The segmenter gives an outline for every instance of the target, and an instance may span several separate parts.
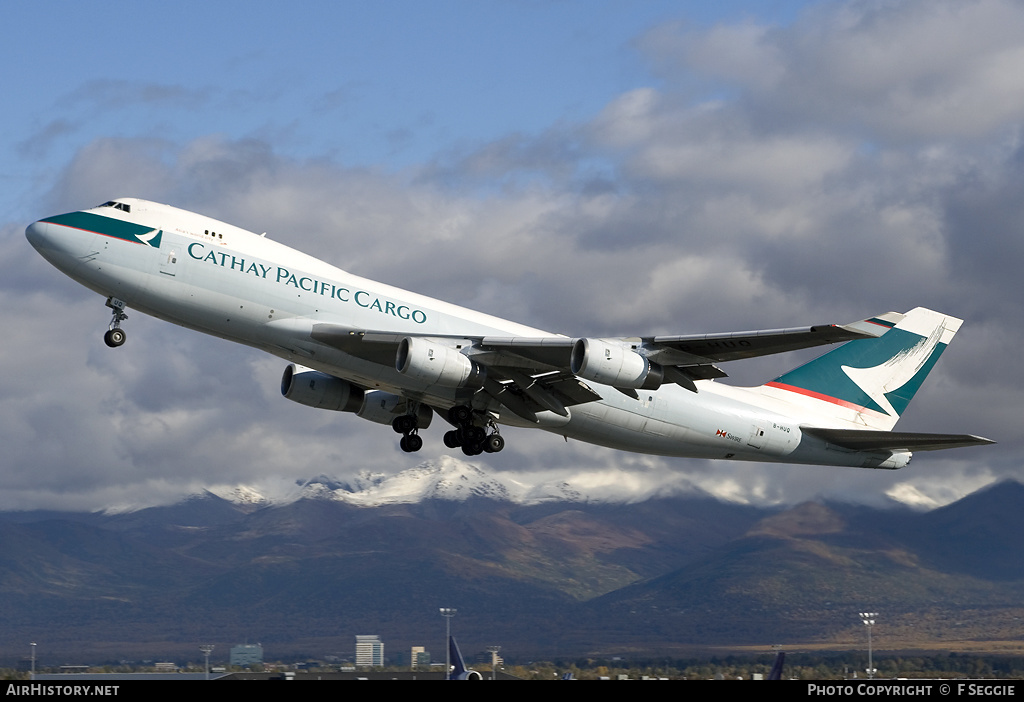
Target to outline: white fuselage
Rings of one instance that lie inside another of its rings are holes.
[[[415,335],[530,337],[552,336],[545,332],[360,277],[264,237],[194,213],[146,201],[125,199],[131,212],[105,207],[85,211],[160,231],[159,247],[140,236],[137,242],[60,224],[38,222],[28,227],[28,238],[44,257],[69,276],[103,296],[123,300],[130,307],[166,321],[257,348],[372,390],[413,397],[435,408],[447,408],[456,403],[456,391],[446,387],[419,384],[397,371],[395,365],[366,361],[310,338],[313,324],[329,324],[352,329]],[[617,449],[661,455],[877,467],[887,457],[835,448],[801,432],[800,424],[829,422],[808,405],[774,397],[758,388],[738,388],[710,381],[697,381],[697,394],[671,383],[630,397],[614,388],[590,383],[603,400],[570,407],[567,418],[546,410],[538,414],[540,427],[564,436]],[[484,396],[474,400],[478,409],[490,409],[505,424],[531,426]]]

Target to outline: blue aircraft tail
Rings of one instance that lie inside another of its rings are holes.
[[[467,669],[463,658],[454,636],[449,638],[449,652],[452,668],[447,679],[452,680],[483,680],[482,674],[474,670]]]

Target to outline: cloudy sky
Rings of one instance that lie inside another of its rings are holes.
[[[964,326],[898,427],[907,431],[972,432],[998,440],[999,446],[920,455],[898,473],[640,457],[509,428],[505,452],[478,461],[524,481],[570,480],[583,489],[640,496],[695,487],[734,499],[791,503],[817,496],[877,502],[889,495],[920,504],[943,504],[1000,477],[1024,478],[1019,462],[1024,326],[1019,268],[1024,257],[1024,4],[1002,0],[877,2],[704,2],[656,1],[393,2],[16,3],[5,9],[1,53],[5,110],[0,111],[0,292],[6,325],[0,389],[0,509],[50,507],[88,509],[165,501],[206,486],[252,485],[271,489],[323,473],[342,477],[366,470],[392,474],[447,451],[434,427],[420,455],[403,454],[390,428],[289,403],[278,394],[281,360],[130,313],[128,345],[112,351],[101,342],[110,315],[102,300],[49,267],[24,240],[24,227],[33,220],[128,195],[174,204],[260,232],[362,275],[570,336],[708,332],[850,321],[886,311],[928,306],[966,319]],[[775,358],[726,367],[738,382],[760,384],[803,359]]]

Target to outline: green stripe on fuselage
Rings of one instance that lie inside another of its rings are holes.
[[[158,231],[152,236],[152,228],[117,219],[86,212],[73,212],[44,219],[42,222],[75,228],[134,243],[159,248],[162,237],[162,231]]]

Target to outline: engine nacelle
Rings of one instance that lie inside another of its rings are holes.
[[[282,375],[281,392],[284,397],[297,403],[316,408],[336,411],[355,412],[362,406],[364,399],[364,390],[332,375],[294,364],[289,364]]]
[[[469,387],[481,387],[486,374],[484,367],[472,361],[458,350],[430,338],[418,337],[406,337],[400,343],[396,356],[396,369],[408,377],[428,384],[454,388]]]
[[[570,367],[573,373],[585,379],[614,387],[653,390],[659,388],[664,380],[662,368],[621,342],[601,339],[582,338],[574,341],[570,362]]]
[[[391,425],[394,419],[399,415],[408,413],[409,400],[400,396],[377,390],[373,390],[365,392],[362,404],[357,411],[358,417],[382,424]],[[429,406],[419,403],[416,414],[416,425],[418,429],[425,429],[429,427],[433,416],[433,411]]]
[[[451,676],[451,680],[483,680],[482,674],[477,671],[471,669]]]

